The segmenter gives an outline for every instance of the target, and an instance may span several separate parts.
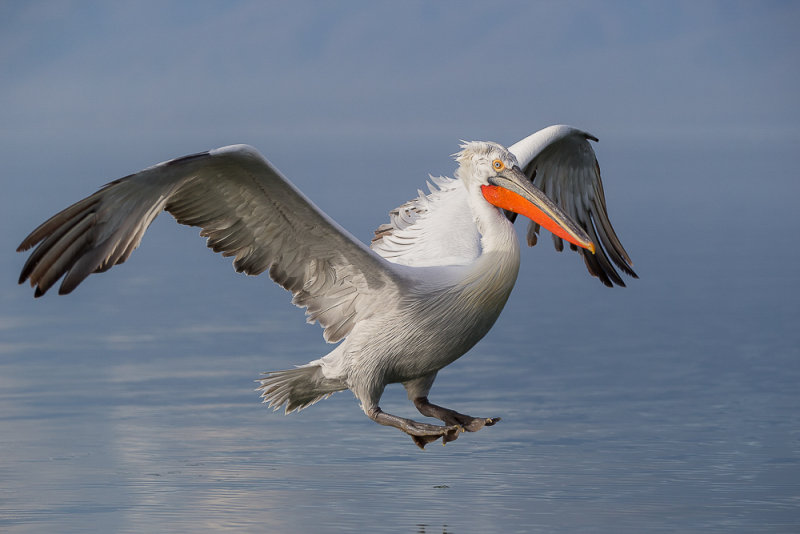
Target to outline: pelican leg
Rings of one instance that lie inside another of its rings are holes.
[[[463,429],[458,425],[454,425],[444,426],[421,423],[384,412],[376,406],[367,412],[367,415],[374,421],[382,425],[395,427],[410,435],[417,446],[423,449],[429,443],[437,440],[441,437],[443,444],[457,439],[459,432]]]
[[[500,418],[478,418],[467,415],[430,403],[425,395],[420,397],[416,397],[412,400],[420,413],[426,416],[439,419],[447,425],[451,426],[455,425],[469,432],[474,432],[486,426],[492,426],[502,419]]]

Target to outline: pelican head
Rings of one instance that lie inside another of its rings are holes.
[[[479,185],[483,199],[496,207],[517,213],[526,217],[560,237],[579,247],[595,252],[594,244],[582,228],[528,179],[520,168],[516,157],[504,147],[496,143],[475,141],[461,144],[462,150],[455,156],[459,165],[456,176],[466,183],[468,189]]]

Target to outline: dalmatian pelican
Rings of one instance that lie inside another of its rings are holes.
[[[267,271],[271,279],[293,294],[292,303],[305,309],[308,322],[319,322],[325,340],[337,346],[325,356],[295,368],[265,373],[258,381],[263,401],[275,409],[284,407],[286,413],[300,410],[338,391],[350,388],[371,420],[404,431],[420,447],[442,438],[443,444],[497,422],[499,418],[473,417],[432,403],[427,398],[439,370],[466,353],[489,331],[501,312],[516,281],[520,265],[520,249],[513,224],[517,214],[531,219],[526,241],[533,246],[542,227],[552,233],[558,251],[565,241],[582,256],[589,272],[607,286],[625,285],[617,269],[636,278],[630,259],[609,222],[598,163],[589,141],[597,138],[578,129],[558,124],[541,130],[507,148],[494,142],[464,142],[455,157],[458,165],[453,178],[431,177],[428,191],[390,212],[390,221],[378,227],[370,246],[363,244],[321,211],[254,148],[244,145],[229,146],[167,161],[114,181],[48,219],[23,240],[17,251],[34,249],[23,266],[19,282],[29,280],[38,298],[63,277],[58,293],[71,293],[89,274],[101,272],[125,261],[140,243],[149,224],[165,209],[181,224],[198,226],[210,249],[232,257],[235,270],[252,276]],[[387,384],[400,382],[420,414],[442,421],[442,425],[420,422],[383,412],[378,403]]]

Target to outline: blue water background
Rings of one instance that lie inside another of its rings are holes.
[[[185,532],[189,531],[336,532],[797,532],[800,528],[800,297],[796,152],[789,142],[741,138],[704,144],[681,138],[658,142],[610,136],[598,146],[611,217],[642,278],[625,289],[607,289],[589,277],[575,254],[554,252],[548,240],[524,253],[519,282],[496,328],[467,355],[440,373],[431,400],[470,414],[503,417],[499,425],[420,452],[403,433],[370,422],[347,391],[289,417],[265,409],[253,389],[259,373],[304,363],[328,351],[318,327],[304,324],[302,312],[289,304],[289,296],[266,279],[234,275],[228,260],[207,252],[196,232],[161,216],[127,264],[90,279],[71,296],[33,299],[30,288],[15,285],[23,257],[12,252],[23,236],[44,218],[107,181],[170,156],[143,145],[139,160],[124,159],[110,147],[91,156],[81,150],[42,157],[32,145],[6,146],[7,175],[30,179],[30,195],[0,199],[4,224],[0,246],[0,529],[4,532]],[[364,241],[392,207],[413,196],[427,172],[451,174],[451,140],[409,142],[401,151],[421,158],[398,158],[397,147],[381,144],[306,158],[299,146],[271,146],[257,145],[322,207]],[[414,416],[401,387],[389,387],[382,404],[387,412]],[[352,191],[352,203],[340,202],[341,190]]]

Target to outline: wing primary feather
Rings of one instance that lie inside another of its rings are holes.
[[[97,270],[107,253],[109,246],[108,240],[95,248],[91,249],[75,261],[70,267],[59,288],[58,294],[63,295],[68,294],[74,290],[84,279]]]
[[[78,250],[85,245],[88,240],[85,231],[94,224],[94,213],[85,215],[73,225],[69,227],[68,231],[58,236],[54,243],[42,243],[50,247],[39,247],[46,251],[31,270],[29,275],[32,284],[39,284],[44,292],[66,271]],[[73,246],[76,242],[81,246],[77,249]],[[63,268],[56,276],[55,271]]]
[[[597,275],[607,287],[611,287],[615,284],[622,287],[626,287],[624,282],[611,263],[607,255],[607,251],[603,248],[603,253],[597,254],[588,254],[584,255],[585,259],[591,259],[598,271]],[[589,232],[590,236],[595,243],[602,243],[596,231],[594,224],[589,224]]]
[[[17,248],[17,252],[22,252],[27,250],[58,230],[60,226],[72,219],[78,214],[95,206],[100,201],[97,192],[51,217],[31,232],[21,243]]]
[[[81,234],[65,248],[60,256],[55,256],[53,263],[47,266],[47,270],[37,279],[37,289],[43,294],[58,281],[58,279],[68,271],[74,263],[77,255],[81,253],[85,248],[90,238],[87,233]]]
[[[63,222],[61,226],[55,227],[51,234],[47,235],[35,249],[23,266],[19,279],[20,284],[30,277],[31,274],[40,262],[40,261],[53,247],[57,247],[59,242],[63,236],[72,230],[76,224],[80,223],[86,216],[86,211],[81,211],[76,213],[70,213],[71,217]],[[31,280],[31,286],[35,285],[34,280]]]

